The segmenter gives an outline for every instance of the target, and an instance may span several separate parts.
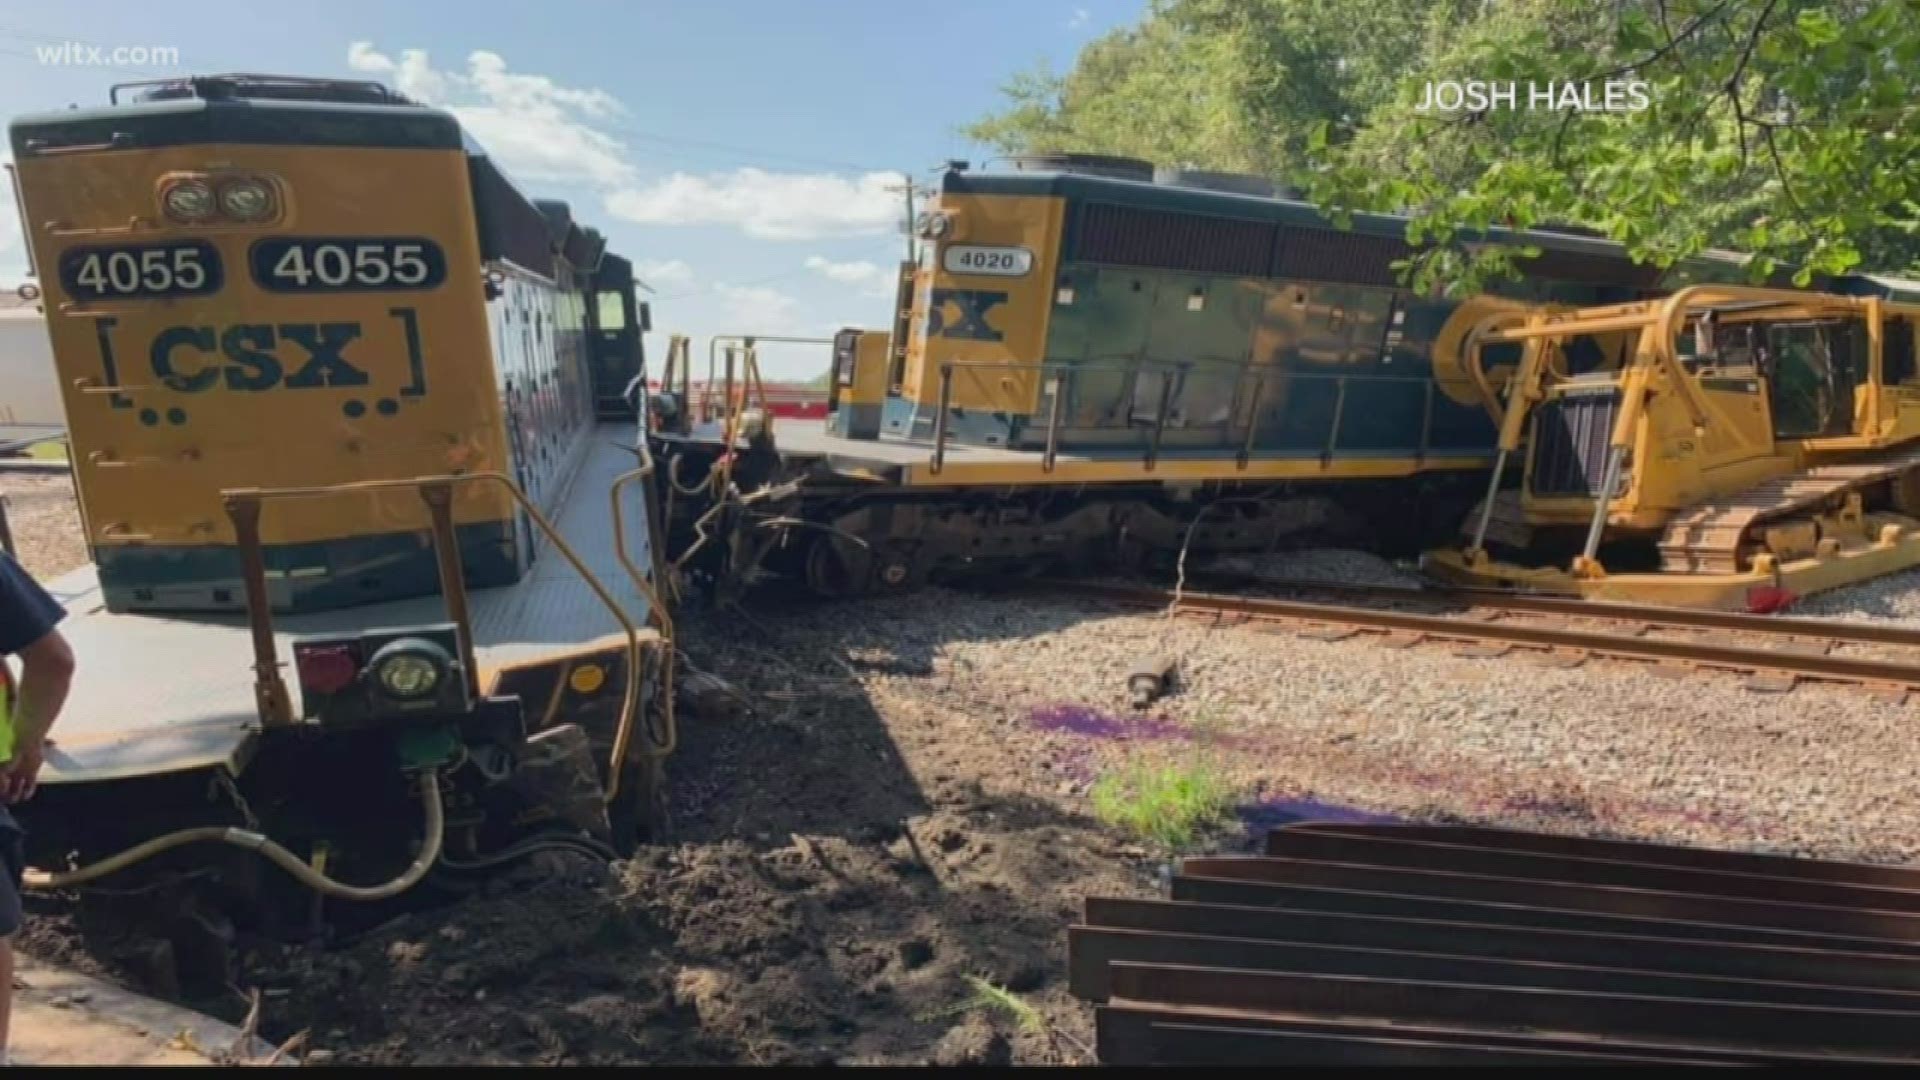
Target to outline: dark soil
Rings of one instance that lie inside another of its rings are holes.
[[[1077,784],[1007,733],[1010,717],[942,688],[927,630],[911,605],[862,605],[765,612],[755,617],[688,616],[682,646],[697,664],[745,690],[746,714],[688,719],[671,769],[675,804],[674,840],[609,869],[578,855],[542,854],[524,862],[460,904],[406,916],[332,948],[256,946],[247,953],[240,986],[263,991],[262,1035],[277,1042],[305,1030],[324,1060],[368,1064],[483,1063],[900,1064],[1091,1063],[1091,1009],[1066,991],[1066,930],[1085,896],[1154,893],[1161,862],[1084,816]],[[101,962],[56,918],[36,925],[28,947],[132,981],[125,967]],[[1038,1014],[1024,1018],[978,1006],[972,975],[1014,992]]]

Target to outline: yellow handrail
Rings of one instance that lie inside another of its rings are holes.
[[[463,474],[355,481],[334,485],[276,488],[226,489],[220,494],[228,500],[264,500],[328,496],[366,491],[412,488],[423,490],[434,484],[447,485],[487,481],[500,484],[568,561],[623,628],[627,641],[627,673],[614,745],[616,754],[630,743],[636,702],[641,658],[638,628],[556,529],[510,478],[499,472],[489,471]],[[619,793],[621,759],[616,755],[610,762],[605,802],[612,805]]]
[[[614,479],[609,492],[612,513],[616,556],[632,582],[648,601],[650,615],[658,625],[667,653],[662,680],[662,692],[664,699],[665,741],[655,751],[662,756],[670,754],[677,748],[677,726],[674,714],[673,675],[675,659],[674,628],[666,607],[629,555],[624,522],[619,497],[620,488],[630,482],[637,482],[653,475],[655,467],[648,449],[643,444],[636,449],[642,461],[638,467]],[[612,753],[615,762],[623,761],[627,748],[627,730],[624,726],[617,731]],[[636,673],[630,673],[629,681],[636,677]]]

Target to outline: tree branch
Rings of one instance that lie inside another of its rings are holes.
[[[1577,110],[1563,110],[1562,119],[1556,130],[1550,155],[1550,164],[1557,170],[1560,166],[1560,156],[1564,137],[1572,119],[1576,114]]]
[[[1722,0],[1715,7],[1697,17],[1683,28],[1678,36],[1670,36],[1670,40],[1645,57],[1611,70],[1589,75],[1585,81],[1603,81],[1653,64],[1668,54],[1693,35],[1711,19],[1729,7],[1734,0]]]
[[[1751,58],[1759,36],[1766,22],[1777,4],[1778,0],[1767,0],[1767,4],[1760,13],[1750,31],[1739,59],[1726,85],[1728,92],[1737,95],[1740,79]]]
[[[1743,172],[1747,167],[1749,159],[1749,146],[1745,132],[1748,121],[1743,108],[1740,83],[1746,67],[1750,61],[1762,29],[1777,4],[1778,0],[1767,0],[1766,6],[1762,9],[1749,32],[1740,56],[1724,88],[1734,110],[1737,134],[1740,140]]]
[[[1776,172],[1782,187],[1782,192],[1800,223],[1811,231],[1812,225],[1810,217],[1794,192],[1775,138],[1773,125],[1763,123],[1761,130]]]

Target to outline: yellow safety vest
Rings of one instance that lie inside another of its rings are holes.
[[[0,657],[0,762],[11,761],[14,744],[14,718],[13,713],[14,681],[10,666],[4,657]]]

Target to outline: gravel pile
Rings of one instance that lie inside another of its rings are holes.
[[[1438,644],[1394,650],[1362,636],[1332,643],[1246,626],[1220,629],[1076,601],[977,598],[950,594],[881,600],[835,608],[831,629],[847,647],[889,651],[902,661],[862,683],[883,711],[915,697],[945,698],[954,713],[997,728],[1010,748],[1056,782],[1060,795],[1078,799],[1098,775],[1134,755],[1204,755],[1238,782],[1250,806],[1306,799],[1363,812],[1436,820],[1459,819],[1534,828],[1872,861],[1906,861],[1920,854],[1920,802],[1905,796],[1920,762],[1912,711],[1854,691],[1805,686],[1785,695],[1747,690],[1735,676],[1704,674],[1665,678],[1642,666],[1596,661],[1575,669],[1548,668],[1515,656],[1467,659]],[[1126,677],[1142,658],[1165,652],[1180,661],[1180,690],[1139,715],[1127,706]],[[1136,721],[1060,723],[1063,706]]]
[[[1241,574],[1272,580],[1308,581],[1418,588],[1428,583],[1415,572],[1401,569],[1392,562],[1377,555],[1361,551],[1335,548],[1320,548],[1277,552],[1268,554],[1223,556],[1207,564],[1206,569]]]

